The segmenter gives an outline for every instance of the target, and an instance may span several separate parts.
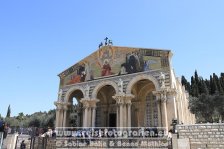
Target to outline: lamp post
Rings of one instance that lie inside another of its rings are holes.
[[[170,125],[174,127],[173,128],[172,133],[177,133],[176,130],[176,125],[178,124],[178,120],[176,119],[172,119],[172,124]]]

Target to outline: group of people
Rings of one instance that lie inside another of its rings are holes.
[[[5,121],[0,120],[0,132],[4,133],[3,134],[3,138],[4,140],[7,136],[9,130],[10,131],[11,130],[9,126],[10,125],[4,122]]]
[[[30,133],[31,138],[32,137],[37,137],[35,136],[41,137],[56,138],[56,133],[55,129],[48,128],[48,129],[49,130],[45,131],[42,129],[36,128],[34,129],[30,128],[32,129],[32,133]],[[25,140],[23,140],[20,145],[20,149],[26,149],[26,144]]]

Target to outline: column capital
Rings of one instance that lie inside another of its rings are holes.
[[[176,96],[177,92],[177,90],[173,88],[162,88],[162,89],[155,91],[151,92],[157,97],[157,100],[161,100],[162,102],[166,102],[168,100],[168,96]]]
[[[90,107],[96,108],[96,103],[100,101],[99,99],[90,99],[89,101]]]
[[[134,95],[130,94],[116,94],[113,96],[111,97],[114,98],[118,104],[120,104],[131,103],[131,99],[135,97]]]
[[[64,110],[68,110],[71,105],[71,103],[69,103],[63,102],[63,108]]]
[[[84,108],[88,108],[90,106],[88,101],[90,100],[86,98],[82,98],[80,101],[83,105]]]
[[[130,102],[126,102],[127,105],[130,106],[133,104]]]
[[[57,101],[55,101],[54,104],[56,106],[56,110],[62,110],[63,108],[63,102]]]
[[[96,107],[96,103],[100,101],[99,99],[95,99],[91,98],[93,99],[87,98],[83,98],[79,101],[84,105],[85,108],[94,107]]]
[[[115,99],[117,104],[123,104],[124,102],[125,94],[115,94],[115,95],[111,97],[114,99]]]

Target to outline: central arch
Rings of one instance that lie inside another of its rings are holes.
[[[96,113],[95,126],[98,127],[116,127],[117,116],[116,111],[116,101],[111,97],[113,96],[118,92],[118,88],[116,83],[111,81],[106,81],[101,83],[96,86],[93,92],[92,97],[98,99],[99,101],[96,105]]]
[[[92,98],[95,99],[97,98],[97,95],[100,89],[105,86],[108,85],[112,86],[114,88],[116,95],[118,92],[118,87],[116,83],[112,81],[108,80],[109,81],[103,81],[97,85],[94,89],[92,93]]]

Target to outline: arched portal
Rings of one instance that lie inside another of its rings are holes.
[[[97,99],[99,99],[99,101],[96,106],[96,117],[95,126],[98,127],[116,127],[117,116],[116,113],[116,102],[112,97],[116,92],[113,86],[109,85],[104,85],[106,86],[102,86],[97,93]]]
[[[67,100],[67,104],[68,102],[70,106],[67,107],[67,112],[65,116],[64,114],[65,119],[64,117],[65,120],[66,118],[64,126],[69,127],[82,127],[83,121],[83,105],[80,101],[84,96],[82,90],[76,89],[75,90],[68,92],[66,102]]]
[[[131,111],[132,115],[132,123],[131,121],[132,127],[158,127],[159,125],[159,114],[160,112],[159,107],[159,103],[157,103],[156,97],[151,92],[156,90],[156,88],[154,84],[151,80],[147,79],[140,79],[138,80],[130,86],[131,88],[131,95],[132,93],[135,97],[136,98],[132,99],[132,107]]]

